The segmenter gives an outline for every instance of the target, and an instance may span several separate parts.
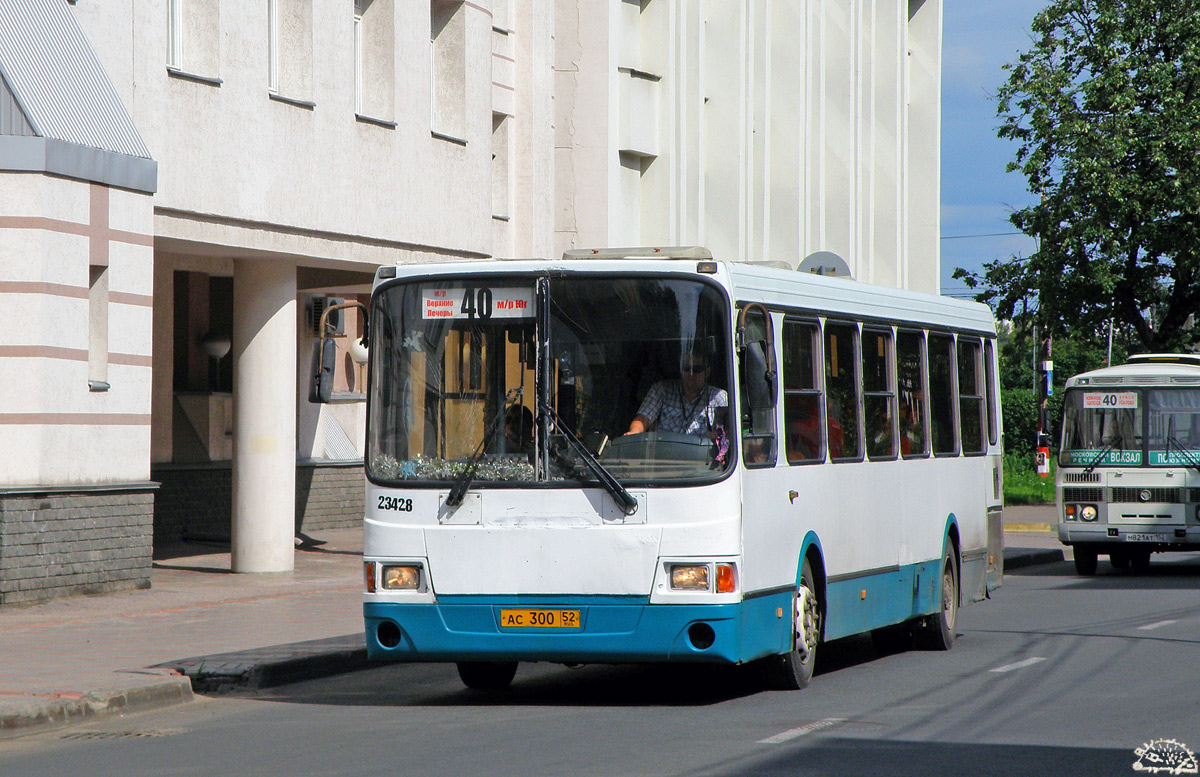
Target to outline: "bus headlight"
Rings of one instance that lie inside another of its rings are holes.
[[[709,569],[707,565],[672,565],[670,571],[671,589],[676,590],[700,590],[707,591],[709,587]]]
[[[383,565],[381,576],[381,587],[385,590],[418,590],[420,586],[420,566],[412,564],[403,564],[401,565]]]
[[[1097,518],[1097,508],[1093,505],[1083,505],[1080,510],[1080,518],[1084,521],[1095,521]]]
[[[1076,505],[1064,505],[1064,520],[1069,521],[1073,521],[1077,520],[1078,514]]]

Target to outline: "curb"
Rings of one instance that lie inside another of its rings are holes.
[[[207,694],[239,693],[356,671],[372,665],[367,658],[364,634],[357,633],[340,637],[315,640],[256,649],[195,657],[160,664],[155,667],[173,670],[189,680],[194,692]]]
[[[1064,552],[1060,549],[1005,548],[1004,565],[1004,571],[1047,564],[1065,561]]]
[[[156,683],[139,687],[120,689],[101,689],[85,694],[36,698],[5,705],[0,709],[0,740],[60,728],[75,724],[118,714],[148,710],[191,701],[194,697],[191,682],[185,677],[173,676]]]

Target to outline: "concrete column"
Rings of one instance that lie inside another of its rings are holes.
[[[232,552],[232,571],[252,573],[291,571],[294,566],[297,315],[297,277],[295,265],[272,260],[236,260],[234,275],[234,315],[232,336],[234,367],[234,422]]]

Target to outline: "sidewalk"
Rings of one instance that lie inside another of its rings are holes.
[[[318,544],[297,549],[294,572],[265,575],[232,575],[228,547],[190,545],[191,555],[154,562],[151,590],[62,600],[25,608],[0,609],[0,740],[105,716],[189,701],[195,694],[251,690],[357,669],[366,665],[361,607],[362,529],[322,531]],[[1006,570],[1063,560],[1063,548],[1052,531],[1054,508],[1006,508]]]
[[[314,676],[341,667],[356,668],[354,650],[363,653],[361,594],[362,529],[322,531],[317,543],[296,550],[294,572],[259,575],[231,574],[228,546],[192,544],[186,549],[196,554],[154,562],[151,590],[59,600],[31,607],[0,609],[0,739],[104,715],[191,700],[194,685],[179,669],[197,677],[196,690],[224,690],[238,683],[258,687]],[[264,665],[281,668],[272,677]],[[208,656],[204,661],[184,661],[195,656]],[[314,655],[324,664],[314,666]]]

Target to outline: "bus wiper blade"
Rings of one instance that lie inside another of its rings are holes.
[[[461,504],[470,485],[474,478],[475,471],[499,425],[499,421],[505,414],[503,408],[491,421],[482,438],[463,471],[457,476],[446,499],[445,504],[456,508]],[[519,390],[510,391],[506,398],[506,403],[511,401],[511,396],[515,393],[519,394]]]
[[[1090,474],[1111,450],[1119,444],[1123,445],[1123,434],[1117,434],[1107,446],[1101,450],[1098,454],[1088,465],[1084,470],[1084,474]]]
[[[1169,463],[1169,455],[1171,451],[1171,445],[1173,444],[1180,454],[1187,462],[1188,466],[1200,473],[1200,462],[1189,449],[1185,448],[1173,435],[1168,434],[1166,440],[1167,444],[1166,453],[1168,454],[1167,458]]]
[[[633,515],[638,509],[638,502],[597,459],[567,426],[550,405],[543,401],[539,401],[539,407],[551,420],[559,431],[612,497],[625,515]]]

